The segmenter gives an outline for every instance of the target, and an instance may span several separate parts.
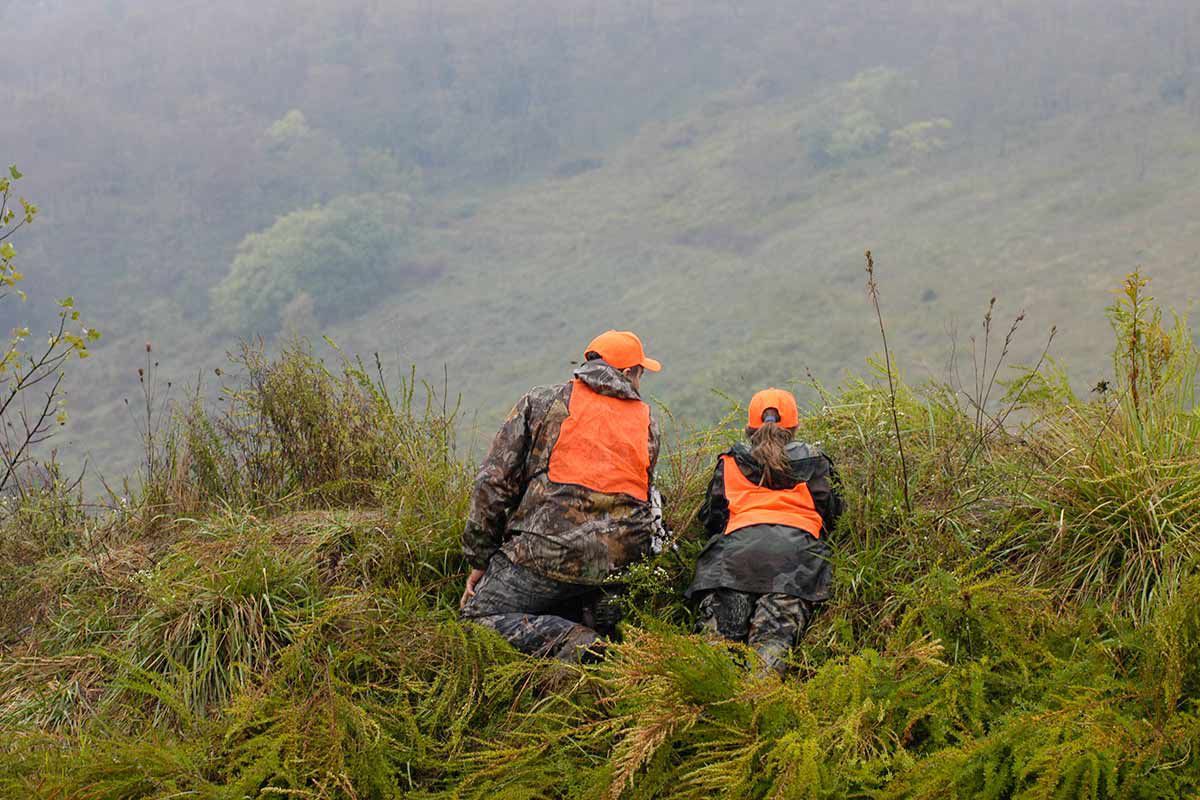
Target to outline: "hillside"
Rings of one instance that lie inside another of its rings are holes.
[[[872,353],[871,325],[860,322],[862,250],[872,248],[890,281],[884,304],[912,377],[944,377],[951,352],[965,353],[992,296],[1003,319],[1028,311],[1016,354],[1035,358],[1051,323],[1060,326],[1054,348],[1082,388],[1106,376],[1100,333],[1106,288],[1140,264],[1182,308],[1192,299],[1197,247],[1195,120],[1200,112],[1200,10],[1185,0],[1134,8],[1122,0],[866,4],[814,1],[799,15],[776,3],[566,2],[544,7],[524,0],[211,2],[178,9],[132,0],[46,1],[3,11],[10,46],[0,54],[14,102],[0,123],[42,216],[18,241],[33,303],[0,309],[4,326],[44,327],[54,297],[70,295],[105,338],[77,381],[64,454],[90,453],[92,466],[113,482],[136,467],[135,424],[125,409],[149,340],[177,399],[200,379],[214,393],[225,352],[260,334],[276,349],[289,331],[337,342],[450,386],[464,398],[463,442],[489,435],[499,415],[528,384],[562,379],[581,341],[614,324],[641,330],[669,367],[651,389],[665,404],[698,421],[715,421],[726,406],[715,394],[751,381],[788,382],[806,374],[834,382]]]
[[[863,249],[873,249],[887,278],[885,303],[902,360],[921,377],[946,378],[954,324],[960,349],[968,346],[992,296],[1008,319],[1024,309],[1028,315],[1017,359],[1034,361],[1052,324],[1063,330],[1053,351],[1091,383],[1107,373],[1102,307],[1116,278],[1142,263],[1155,276],[1161,293],[1186,303],[1194,296],[1200,228],[1193,188],[1200,171],[1200,139],[1189,114],[1153,110],[1143,174],[1129,148],[1148,124],[1144,108],[1106,119],[1064,118],[995,143],[914,157],[889,153],[815,173],[807,163],[802,132],[819,123],[820,102],[748,99],[737,96],[714,99],[712,112],[645,129],[632,143],[604,156],[602,165],[578,177],[547,180],[482,201],[468,221],[452,221],[430,238],[425,259],[453,264],[444,280],[388,299],[362,319],[330,330],[332,337],[356,352],[377,349],[432,372],[442,363],[473,406],[502,411],[528,382],[561,380],[583,331],[629,326],[641,332],[668,367],[650,390],[672,407],[711,421],[724,406],[707,392],[765,382],[803,382],[806,369],[828,382],[855,370],[879,346],[864,306]]]
[[[752,653],[690,635],[690,611],[679,600],[701,542],[693,520],[714,456],[738,431],[708,430],[673,439],[657,474],[679,548],[629,570],[624,636],[599,665],[577,667],[520,657],[493,634],[455,619],[464,566],[456,543],[472,470],[451,453],[452,424],[436,396],[415,404],[410,385],[388,388],[352,362],[326,368],[300,348],[273,362],[248,352],[255,377],[221,405],[191,407],[147,452],[147,483],[126,505],[94,517],[57,489],[29,494],[0,529],[0,796],[18,798],[587,798],[949,797],[1043,798],[1186,797],[1200,790],[1196,704],[1200,701],[1195,450],[1200,441],[1195,390],[1200,357],[1186,329],[1167,326],[1133,275],[1110,308],[1117,346],[1111,392],[1095,399],[1076,399],[1055,368],[1024,376],[999,421],[1027,414],[1028,425],[1012,432],[975,413],[962,395],[935,384],[900,387],[895,400],[874,385],[851,380],[802,417],[800,436],[820,442],[838,460],[848,507],[835,533],[835,595],[805,639],[788,679],[756,677]],[[902,422],[912,508],[907,512],[890,412],[894,401]]]
[[[349,321],[320,324],[311,318],[289,330],[315,339],[327,334],[348,352],[379,352],[390,365],[416,364],[419,374],[440,383],[443,370],[477,416],[467,420],[463,438],[489,437],[498,417],[529,384],[562,381],[582,339],[608,327],[636,328],[668,367],[649,387],[654,397],[698,422],[716,420],[727,406],[715,391],[764,382],[799,385],[809,371],[822,381],[838,381],[877,348],[870,320],[863,317],[863,249],[873,249],[888,280],[884,299],[898,352],[916,377],[947,378],[951,353],[966,354],[992,296],[1005,323],[1023,310],[1027,317],[1014,349],[1018,361],[1035,361],[1053,324],[1060,329],[1051,353],[1069,365],[1079,387],[1108,377],[1101,308],[1116,277],[1141,264],[1156,278],[1160,292],[1186,306],[1193,300],[1200,230],[1193,189],[1200,172],[1200,145],[1192,115],[1178,109],[1137,106],[1122,115],[1065,117],[985,145],[946,145],[945,151],[909,157],[889,152],[819,171],[809,166],[802,131],[821,115],[820,102],[775,101],[737,94],[714,99],[705,113],[647,127],[628,144],[598,155],[581,175],[542,179],[465,198],[454,193],[433,201],[405,248],[411,262],[437,266],[437,277],[383,298]],[[222,367],[233,337],[200,329],[169,312],[134,337],[120,337],[84,374],[99,390],[93,404],[76,411],[72,441],[87,442],[109,475],[123,474],[135,463],[124,432],[110,426],[132,389],[143,338],[150,339],[177,384]]]

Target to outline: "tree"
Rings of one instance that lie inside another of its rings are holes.
[[[28,325],[11,331],[0,366],[0,493],[12,489],[24,494],[20,470],[35,457],[37,447],[53,436],[56,428],[67,423],[63,385],[65,365],[73,358],[85,358],[90,355],[89,344],[100,338],[100,332],[82,325],[73,298],[68,297],[58,301],[57,323],[44,345],[29,348],[31,335]],[[17,252],[11,240],[17,232],[34,221],[38,212],[37,206],[14,194],[14,184],[24,176],[12,165],[7,176],[0,179],[0,301],[6,301],[14,294],[24,303],[27,295],[16,286],[25,278],[15,264]]]
[[[953,128],[952,122],[944,117],[912,123],[890,132],[888,140],[888,148],[902,161],[912,161],[930,156],[945,149],[947,145],[945,134]]]
[[[894,69],[874,68],[859,73],[850,80],[839,85],[826,99],[822,113],[828,118],[827,127],[809,134],[808,151],[810,160],[818,168],[839,164],[876,155],[888,147],[890,134],[902,123],[915,84]]]
[[[229,273],[211,292],[216,312],[228,327],[242,334],[273,334],[280,329],[286,308],[303,294],[310,295],[315,319],[324,324],[350,314],[359,314],[404,277],[403,261],[399,257],[411,220],[411,200],[407,195],[392,193],[338,197],[327,205],[296,211],[281,217],[267,230],[247,236],[241,243]]]

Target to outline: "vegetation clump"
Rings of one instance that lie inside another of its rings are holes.
[[[326,205],[294,211],[279,218],[268,230],[245,237],[227,275],[212,291],[213,302],[226,325],[237,332],[275,332],[292,316],[305,312],[317,322],[328,324],[348,309],[368,307],[380,294],[400,286],[404,271],[395,254],[402,250],[412,215],[412,201],[407,195],[395,193],[337,197]]]

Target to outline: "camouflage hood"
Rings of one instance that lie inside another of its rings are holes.
[[[574,377],[580,380],[597,393],[608,396],[624,399],[641,400],[640,395],[626,375],[616,368],[601,360],[592,360],[584,363],[575,370]]]

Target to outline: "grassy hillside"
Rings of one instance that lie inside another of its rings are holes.
[[[919,158],[890,152],[815,171],[806,152],[805,131],[822,125],[829,98],[776,101],[738,94],[717,99],[695,116],[669,125],[651,125],[627,146],[605,156],[599,168],[569,179],[551,179],[483,200],[470,217],[430,236],[429,257],[453,265],[446,280],[389,299],[363,318],[331,332],[354,350],[381,349],[429,369],[445,363],[474,406],[498,410],[530,380],[558,380],[586,334],[610,326],[637,328],[668,366],[650,388],[671,406],[715,417],[716,404],[707,389],[801,380],[807,368],[823,380],[836,380],[860,364],[877,347],[864,307],[863,249],[871,247],[880,261],[895,339],[907,365],[923,374],[943,379],[953,340],[947,328],[957,323],[959,348],[966,347],[993,296],[1005,316],[1029,313],[1017,355],[1032,360],[1052,323],[1063,329],[1055,350],[1087,382],[1106,370],[1101,308],[1116,278],[1142,263],[1158,278],[1160,291],[1185,303],[1192,295],[1200,238],[1192,189],[1200,169],[1200,142],[1188,114],[1156,111],[1142,175],[1129,148],[1148,122],[1142,109],[1109,119],[1070,118],[1001,137],[1004,143],[962,146]]]
[[[893,340],[911,377],[946,379],[952,353],[967,354],[992,296],[1004,325],[1022,310],[1028,315],[1013,347],[1016,361],[1035,361],[1052,324],[1060,330],[1051,353],[1069,365],[1077,387],[1090,386],[1109,375],[1101,308],[1118,276],[1140,265],[1156,276],[1158,290],[1185,308],[1193,299],[1200,240],[1194,188],[1200,169],[1200,140],[1189,112],[1136,94],[1120,114],[1059,114],[1052,121],[965,140],[953,129],[934,131],[941,144],[923,153],[898,145],[830,164],[814,163],[813,137],[841,124],[847,108],[869,105],[882,117],[902,78],[884,78],[882,89],[861,88],[874,72],[812,96],[779,98],[758,84],[712,97],[682,119],[648,125],[624,145],[566,164],[579,174],[538,178],[507,188],[442,194],[424,204],[405,248],[406,258],[436,276],[380,298],[348,322],[322,324],[305,317],[289,329],[316,338],[326,333],[349,352],[380,352],[389,364],[414,364],[422,376],[448,379],[476,415],[462,420],[465,442],[489,437],[502,413],[531,384],[565,379],[583,341],[611,326],[637,329],[668,367],[647,385],[657,400],[698,422],[717,420],[727,405],[717,394],[755,383],[801,383],[808,372],[831,383],[854,371],[877,348],[872,321],[864,315],[863,250],[870,246],[879,261]],[[108,476],[122,475],[137,465],[123,399],[136,392],[144,340],[151,340],[176,387],[201,379],[211,387],[235,340],[233,332],[193,321],[165,300],[146,309],[147,320],[134,331],[119,331],[81,379],[90,389],[85,403],[75,403],[71,450],[89,450]],[[894,133],[928,120],[898,114],[886,122]]]
[[[694,516],[715,454],[736,430],[674,431],[658,475],[680,548],[630,570],[625,638],[599,666],[572,667],[520,657],[491,633],[456,621],[455,606],[465,568],[456,546],[472,470],[452,455],[453,421],[435,396],[425,406],[411,385],[390,386],[355,361],[324,367],[300,346],[271,361],[251,349],[241,357],[248,376],[219,404],[199,404],[155,434],[146,456],[147,482],[128,504],[96,518],[55,488],[8,508],[0,538],[0,796],[47,798],[300,797],[345,798],[1184,797],[1200,792],[1197,525],[1199,423],[1194,394],[1200,359],[1187,328],[1170,326],[1132,278],[1108,311],[1117,336],[1111,390],[1086,400],[1075,397],[1060,370],[1048,367],[1019,379],[993,418],[944,384],[901,385],[894,401],[874,383],[849,380],[803,416],[801,436],[821,442],[840,465],[848,507],[836,532],[835,596],[808,634],[787,680],[756,677],[751,652],[690,636],[690,611],[678,601],[700,545]],[[889,411],[896,402],[911,480],[905,488]]]

